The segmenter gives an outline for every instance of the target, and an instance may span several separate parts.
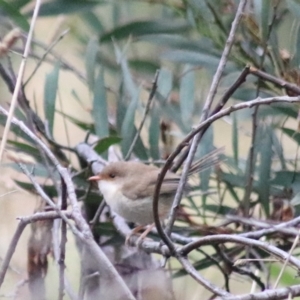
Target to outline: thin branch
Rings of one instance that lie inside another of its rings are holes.
[[[299,240],[299,233],[294,240],[294,241],[290,250],[288,254],[288,256],[283,265],[278,276],[276,281],[274,285],[274,288],[277,288],[280,280],[282,276],[284,271],[285,271],[288,261],[289,258],[291,257],[292,253],[297,245]]]
[[[250,67],[250,71],[249,69],[250,74],[252,74],[262,79],[270,82],[280,87],[290,91],[298,95],[300,95],[300,87],[299,87],[296,85],[288,82],[280,78],[278,78],[263,71],[253,67]]]
[[[24,86],[25,87],[34,75],[39,68],[46,57],[53,48],[63,39],[65,35],[69,33],[70,29],[66,29],[68,30],[63,31],[55,41],[48,47],[43,55],[40,59],[32,72],[29,76],[27,80],[25,81]]]
[[[199,283],[208,290],[217,295],[222,297],[224,299],[228,299],[226,298],[231,296],[233,295],[224,290],[216,286],[209,281],[202,277],[198,271],[194,268],[187,258],[183,255],[178,255],[177,258],[180,262],[184,268],[187,273]]]
[[[142,120],[138,129],[133,140],[129,149],[124,159],[126,161],[129,159],[135,146],[142,129],[146,120],[146,118],[150,110],[151,105],[156,91],[157,89],[157,83],[159,74],[159,70],[157,70],[153,81],[152,88],[149,95],[144,113]]]
[[[156,227],[160,236],[169,248],[171,252],[175,250],[172,240],[169,237],[171,231],[175,220],[177,208],[179,206],[183,193],[184,188],[186,184],[188,173],[202,135],[198,133],[193,139],[189,153],[185,164],[183,170],[177,190],[176,194],[174,198],[173,203],[169,217],[169,220],[167,225],[166,232],[163,229],[159,219],[158,208],[159,195],[161,186],[165,175],[162,171],[158,177],[156,185],[153,202],[153,213]],[[229,35],[216,72],[213,78],[212,82],[207,98],[205,102],[200,121],[200,123],[206,119],[208,115],[210,109],[215,95],[232,46],[234,41],[235,35],[245,7],[247,0],[241,0],[238,7],[235,17],[233,21]],[[164,167],[163,169],[168,169]]]
[[[12,98],[9,112],[5,126],[0,147],[0,163],[1,163],[5,146],[7,141],[12,119],[14,114],[15,107],[17,103],[18,96],[21,88],[22,80],[29,51],[35,25],[39,10],[41,4],[41,0],[37,0],[35,6],[32,19],[31,22],[27,40],[25,46],[23,57],[20,66],[14,91]]]
[[[217,105],[210,114],[210,117],[218,112],[223,108],[230,98],[239,87],[245,82],[247,77],[249,73],[250,67],[246,66],[233,84],[227,89]],[[190,148],[190,146],[188,146],[176,161],[171,169],[172,172],[177,172],[177,171],[181,166],[188,155]],[[204,135],[209,126],[208,126],[202,130],[199,134]]]
[[[283,97],[258,98],[254,100],[236,104],[224,109],[212,116],[208,118],[197,126],[197,127],[188,134],[169,156],[158,177],[158,178],[154,194],[153,205],[153,211],[158,232],[160,236],[170,249],[171,253],[174,252],[175,248],[172,242],[169,238],[165,233],[160,223],[158,213],[158,203],[161,185],[164,177],[167,172],[171,166],[172,163],[175,158],[197,133],[207,126],[211,124],[218,119],[230,114],[234,111],[260,105],[265,105],[267,104],[284,102],[289,103],[300,102],[300,97],[293,97],[281,96]]]
[[[65,272],[64,274],[65,266],[65,256],[67,237],[67,224],[62,219],[61,228],[61,234],[60,251],[59,262],[58,260],[59,268],[59,295],[57,299],[62,300],[64,296],[65,282],[64,284],[65,278]],[[61,210],[66,210],[67,208],[67,191],[65,183],[63,179],[61,179],[61,188],[62,192],[61,199]]]
[[[300,285],[295,285],[293,286],[289,286],[285,288],[278,289],[272,290],[268,290],[261,292],[250,294],[249,293],[245,295],[229,297],[225,299],[227,300],[271,300],[269,299],[283,300],[287,299],[291,294],[292,298],[300,295]]]
[[[60,218],[60,215],[56,212],[45,212],[41,213],[37,213],[31,216],[18,218],[20,221],[9,245],[8,249],[1,265],[0,272],[0,288],[3,282],[13,254],[14,253],[19,240],[26,226],[32,222],[51,219]],[[64,215],[64,217],[69,217],[71,216],[70,212],[62,212],[60,213]]]
[[[233,243],[237,243],[249,246],[253,246],[258,247],[264,250],[268,253],[278,258],[282,261],[284,260],[288,260],[290,264],[294,266],[298,269],[300,269],[300,261],[294,257],[289,257],[286,252],[274,246],[264,242],[256,240],[243,237],[241,235],[237,236],[224,234],[219,234],[221,235],[208,236],[200,238],[193,242],[182,247],[179,251],[181,255],[185,256],[195,249],[205,245],[209,245],[219,243],[223,243],[228,242]]]
[[[12,123],[19,127],[19,128],[31,138],[44,150],[46,154],[52,162],[64,181],[66,185],[69,199],[73,210],[72,215],[78,229],[76,232],[73,228],[73,232],[85,245],[90,255],[91,255],[95,258],[95,262],[101,274],[102,278],[110,281],[114,281],[120,288],[122,295],[123,299],[135,299],[130,290],[118,273],[117,271],[104,253],[94,240],[93,235],[86,221],[83,217],[77,200],[75,191],[73,183],[70,175],[68,170],[62,166],[47,146],[22,122],[13,117],[12,119]],[[0,106],[0,113],[1,113],[7,116],[8,112]]]
[[[42,188],[34,178],[25,165],[21,163],[18,163],[19,166],[23,172],[30,180],[38,194],[42,197],[51,208],[55,210],[58,214],[70,227],[74,234],[80,234],[78,230],[76,228],[68,219],[64,214],[62,214],[61,210],[44,191]]]

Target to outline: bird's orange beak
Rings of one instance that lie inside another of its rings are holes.
[[[90,181],[98,181],[102,179],[100,175],[94,175],[96,176],[92,176],[87,179]]]

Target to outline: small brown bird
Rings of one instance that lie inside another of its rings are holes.
[[[135,233],[144,226],[154,222],[153,213],[153,196],[157,179],[161,169],[157,167],[143,164],[138,162],[127,162],[122,161],[110,163],[98,174],[89,178],[90,181],[97,181],[99,189],[103,195],[106,202],[114,212],[121,216],[128,221],[136,223],[143,226],[139,226],[131,233]],[[161,221],[167,217],[172,205],[173,199],[177,189],[180,178],[180,175],[171,172],[167,172],[162,184],[160,192],[159,207],[159,214]],[[219,156],[222,149],[218,149],[205,156],[194,164],[189,171],[189,175],[193,174],[212,166],[220,161]],[[187,185],[187,189],[190,187]]]
[[[152,207],[154,190],[160,169],[154,166],[151,166],[136,162],[124,162],[122,161],[111,163],[102,170],[102,172],[95,176],[90,177],[89,180],[97,180],[99,189],[103,195],[106,202],[112,210],[124,218],[128,221],[144,225],[150,224],[154,222]],[[161,187],[159,205],[159,215],[162,220],[166,218],[172,204],[173,198],[176,192],[180,177],[174,173],[168,172],[165,177]]]

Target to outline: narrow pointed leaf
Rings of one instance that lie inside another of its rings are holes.
[[[94,148],[94,149],[98,154],[102,154],[103,152],[107,151],[109,147],[115,144],[119,144],[122,139],[120,137],[114,136],[110,136],[99,140]]]
[[[48,122],[48,124],[51,135],[53,134],[54,118],[55,112],[55,108],[56,96],[58,87],[59,73],[60,64],[56,63],[53,70],[49,73],[46,76],[46,80],[44,88],[44,111],[46,119]]]
[[[156,160],[160,158],[159,146],[160,128],[160,117],[159,110],[157,106],[158,105],[154,105],[151,112],[151,119],[149,129],[149,139],[150,151],[150,155],[152,159]]]
[[[91,38],[87,46],[85,59],[85,63],[87,78],[87,80],[90,91],[92,91],[94,90],[95,78],[95,72],[96,60],[98,49],[98,43],[97,39],[93,38]]]
[[[172,20],[156,20],[138,21],[134,21],[121,26],[117,27],[110,31],[100,36],[100,40],[102,43],[107,42],[111,42],[112,38],[116,40],[126,39],[130,36],[134,37],[133,38],[149,34],[166,34],[183,32],[188,30],[189,26],[188,22],[182,21]]]
[[[0,0],[0,10],[4,11],[15,23],[16,24],[25,31],[29,31],[29,24],[27,20],[19,11],[16,6],[10,3],[9,2],[9,1]]]
[[[181,117],[183,122],[187,124],[190,124],[192,116],[193,116],[194,100],[195,94],[195,73],[189,65],[186,65],[183,70],[183,72],[184,76],[181,78],[180,83],[180,92],[179,90],[180,103]]]
[[[270,212],[269,198],[270,196],[270,176],[271,172],[272,154],[272,130],[271,126],[267,126],[261,131],[260,146],[260,157],[259,172],[258,189],[259,199],[262,205],[267,216],[269,216]]]
[[[94,119],[95,125],[95,131],[98,137],[105,137],[109,135],[109,131],[108,114],[107,106],[106,93],[104,81],[104,75],[102,70],[100,70],[97,78],[95,84],[94,91],[93,110],[92,114]]]

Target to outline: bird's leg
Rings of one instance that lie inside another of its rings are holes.
[[[155,226],[155,223],[154,223],[150,225],[149,225],[147,229],[142,233],[136,242],[136,243],[139,247],[140,245],[149,233]]]
[[[140,225],[136,227],[126,236],[125,243],[125,245],[129,245],[129,241],[131,237],[132,236],[136,234],[145,227],[142,225]]]

